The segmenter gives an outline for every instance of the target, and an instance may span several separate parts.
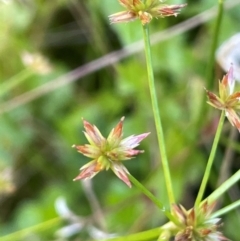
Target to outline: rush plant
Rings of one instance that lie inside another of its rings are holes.
[[[182,9],[187,10],[187,4],[169,5],[158,0],[117,0],[126,10],[110,15],[109,18],[111,24],[126,23],[136,20],[142,25],[148,80],[148,84],[150,92],[153,114],[158,139],[158,143],[164,175],[168,196],[169,203],[165,204],[159,200],[144,186],[131,175],[121,163],[122,161],[132,158],[143,151],[133,150],[149,133],[142,134],[137,136],[131,136],[122,140],[122,130],[123,118],[111,132],[107,138],[104,138],[96,127],[84,121],[85,135],[90,144],[79,146],[74,145],[78,152],[93,159],[92,161],[81,168],[81,173],[74,180],[91,178],[104,169],[112,169],[116,175],[131,188],[130,180],[134,184],[158,206],[162,212],[170,221],[159,228],[132,235],[110,239],[115,241],[126,240],[147,240],[170,241],[174,237],[174,241],[217,241],[230,240],[220,231],[222,224],[220,216],[229,211],[239,206],[239,202],[234,203],[229,206],[214,212],[214,207],[217,200],[226,190],[240,179],[240,172],[236,173],[204,200],[203,198],[209,178],[225,117],[226,116],[232,125],[240,131],[240,122],[237,112],[239,109],[239,100],[240,96],[239,92],[234,92],[234,87],[235,81],[233,75],[233,66],[219,83],[219,97],[207,89],[208,104],[218,109],[222,112],[209,157],[203,178],[195,203],[194,207],[188,210],[184,208],[181,204],[176,203],[166,149],[162,123],[161,118],[161,107],[158,102],[154,78],[151,47],[149,33],[149,26],[153,18],[161,18],[178,15]],[[221,16],[217,18],[217,27],[219,28]],[[212,52],[215,52],[216,44],[213,44]],[[216,41],[218,32],[217,31],[213,41]],[[219,6],[222,7],[222,2],[219,1]],[[213,61],[208,64],[213,67]]]

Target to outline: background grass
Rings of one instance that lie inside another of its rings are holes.
[[[166,204],[167,199],[150,102],[143,50],[131,55],[127,46],[143,38],[139,21],[118,25],[110,25],[107,16],[123,9],[115,0],[93,0],[83,1],[67,0],[45,1],[41,0],[11,1],[0,1],[0,169],[0,236],[13,234],[18,230],[41,224],[41,228],[27,229],[23,236],[17,234],[12,240],[88,240],[100,238],[93,226],[107,233],[124,234],[133,233],[160,226],[166,220],[153,204],[134,188],[129,189],[110,172],[101,172],[92,181],[92,186],[85,186],[78,182],[71,182],[79,173],[79,168],[89,160],[71,148],[72,144],[86,144],[81,117],[98,126],[106,137],[122,116],[126,116],[124,127],[125,136],[151,131],[151,135],[141,144],[140,149],[144,149],[145,153],[126,163],[128,170]],[[207,105],[204,114],[200,113],[202,103],[206,100],[204,89],[214,23],[214,10],[211,19],[179,34],[172,36],[168,33],[162,36],[166,39],[153,45],[154,68],[168,155],[172,172],[174,188],[178,202],[189,208],[193,205],[201,180],[213,138],[215,125],[220,113]],[[208,193],[215,189],[218,181],[221,177],[219,173],[226,150],[231,146],[232,150],[229,167],[231,174],[240,168],[238,135],[230,134],[231,128],[227,121],[208,187]],[[153,20],[150,28],[152,33],[159,33],[217,5],[217,0],[188,0],[188,5],[177,18]],[[239,31],[240,5],[225,11],[219,38],[219,44]],[[240,224],[239,211],[235,211],[223,217],[225,235],[234,241],[239,239],[238,229]],[[49,61],[44,65],[41,59],[33,65],[25,66],[21,56],[26,51],[33,54],[40,53]],[[222,206],[240,198],[238,186],[236,187],[222,199]],[[63,199],[72,211],[67,221],[46,222],[66,212]],[[69,237],[58,230],[74,222],[77,228]],[[216,63],[215,74],[212,84],[216,87],[223,74],[221,69]],[[113,60],[106,54],[122,49],[116,55],[120,60],[108,65]],[[4,92],[5,86],[15,78],[15,85]],[[92,191],[96,196],[101,208],[94,204],[96,200],[92,196]],[[130,50],[141,49],[141,44],[135,44]],[[90,62],[103,56],[107,57],[95,63]],[[121,59],[119,54],[127,53],[128,57]],[[169,4],[180,3],[184,1],[168,1]]]

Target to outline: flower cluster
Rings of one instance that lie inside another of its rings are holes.
[[[219,96],[218,96],[211,92],[207,90],[206,90],[208,98],[209,99],[208,104],[209,104],[214,107],[221,110],[224,110],[228,119],[230,123],[234,126],[240,131],[240,119],[236,111],[240,110],[240,101],[239,103],[240,97],[240,91],[236,92],[234,92],[235,81],[233,75],[233,67],[231,67],[227,74],[223,77],[222,81],[219,81]]]
[[[211,218],[211,213],[215,205],[214,203],[209,205],[208,202],[204,202],[200,208],[194,208],[188,211],[184,207],[180,205],[173,205],[172,211],[174,216],[178,219],[181,225],[178,232],[175,237],[175,241],[230,241],[225,237],[224,237],[222,233],[217,230],[221,226],[220,222],[220,218]]]
[[[141,21],[143,25],[147,24],[151,21],[153,17],[157,18],[161,18],[171,16],[177,16],[181,9],[182,8],[186,6],[186,4],[170,5],[163,4],[160,0],[144,0],[146,1],[140,0],[119,0],[119,3],[127,10],[114,14],[110,15],[109,18],[111,23],[118,23],[127,22],[135,20],[139,18]]]
[[[73,147],[77,149],[77,151],[88,157],[94,159],[79,169],[82,170],[78,176],[74,180],[84,179],[88,179],[93,177],[99,172],[103,170],[108,170],[110,167],[114,173],[124,182],[131,188],[131,184],[128,177],[128,171],[125,167],[121,162],[122,161],[130,159],[139,154],[144,152],[141,150],[135,150],[134,148],[138,146],[141,141],[149,135],[149,133],[146,133],[135,136],[135,135],[130,136],[122,140],[123,122],[125,117],[122,117],[119,123],[112,130],[107,138],[104,138],[96,126],[92,125],[84,119],[83,122],[85,130],[84,134],[89,142],[89,144],[81,145],[73,145]]]

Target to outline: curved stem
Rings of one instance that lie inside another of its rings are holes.
[[[209,158],[207,164],[206,168],[201,185],[197,197],[195,204],[195,207],[198,207],[201,202],[202,199],[206,188],[206,185],[208,181],[210,175],[211,169],[214,159],[216,152],[217,147],[222,129],[225,117],[225,111],[222,111],[222,113],[219,121],[217,131],[214,140]]]
[[[161,211],[164,211],[165,210],[164,206],[150,191],[143,186],[145,185],[143,185],[136,179],[130,174],[128,174],[128,176],[131,182],[144,194],[155,204],[156,204],[156,206],[160,208]]]
[[[130,174],[128,174],[128,176],[131,182],[144,194],[158,207],[159,207],[162,212],[169,218],[169,220],[173,222],[174,224],[179,225],[179,221],[167,210],[166,209],[162,203],[146,188],[136,179]]]
[[[145,50],[147,68],[149,85],[150,92],[153,111],[156,128],[159,146],[162,163],[165,180],[167,189],[170,206],[171,206],[171,204],[175,203],[174,192],[173,194],[172,182],[167,158],[165,145],[163,131],[158,104],[155,86],[154,79],[153,69],[152,64],[152,57],[150,44],[149,31],[148,24],[144,25],[143,26],[143,31]]]

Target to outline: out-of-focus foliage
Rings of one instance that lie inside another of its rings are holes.
[[[142,143],[140,149],[144,149],[145,153],[126,163],[128,170],[166,204],[167,198],[152,113],[143,51],[85,76],[47,93],[38,95],[32,91],[77,68],[104,55],[141,39],[142,33],[139,21],[118,25],[109,25],[108,15],[122,10],[117,0],[62,0],[54,1],[32,0],[0,0],[0,157],[0,236],[9,235],[9,240],[60,240],[88,240],[100,238],[100,233],[120,235],[136,232],[160,226],[165,220],[161,212],[134,188],[129,189],[110,172],[101,172],[90,182],[93,186],[71,181],[79,172],[80,167],[89,161],[71,148],[72,144],[82,144],[86,142],[83,133],[82,117],[98,126],[102,133],[106,135],[116,124],[121,117],[125,116],[124,130],[125,136],[151,131],[151,135]],[[170,38],[153,46],[153,62],[167,148],[177,200],[186,207],[191,207],[198,189],[211,145],[213,134],[211,127],[218,112],[206,106],[204,114],[200,114],[201,104],[204,99],[204,86],[215,18],[179,35]],[[212,7],[217,5],[217,0],[188,0],[188,5],[177,18],[153,20],[150,28],[152,33],[164,30]],[[221,30],[219,34],[220,43],[239,31],[240,5],[225,12]],[[239,212],[233,212],[223,218],[225,235],[234,240],[238,240]],[[219,149],[208,189],[209,193],[215,189],[222,161],[227,144],[226,138]],[[37,53],[44,57],[39,62],[35,60],[34,64],[23,62],[22,55],[27,52],[34,58]],[[234,195],[226,194],[223,204],[231,203],[233,198],[239,198],[239,190],[233,190]],[[34,99],[14,108],[10,107],[27,97],[30,92]],[[238,150],[231,168],[232,173],[240,167]],[[223,76],[221,70],[216,67],[214,83]],[[96,207],[92,192],[93,191],[101,207]],[[226,122],[225,139],[228,135],[230,126]],[[68,215],[65,221],[56,218]],[[186,2],[180,1],[168,1],[172,4]],[[26,229],[25,233],[15,233],[21,229]],[[33,229],[27,228],[35,225],[40,225]],[[59,198],[66,201],[58,203]],[[48,222],[52,219],[57,221]]]

